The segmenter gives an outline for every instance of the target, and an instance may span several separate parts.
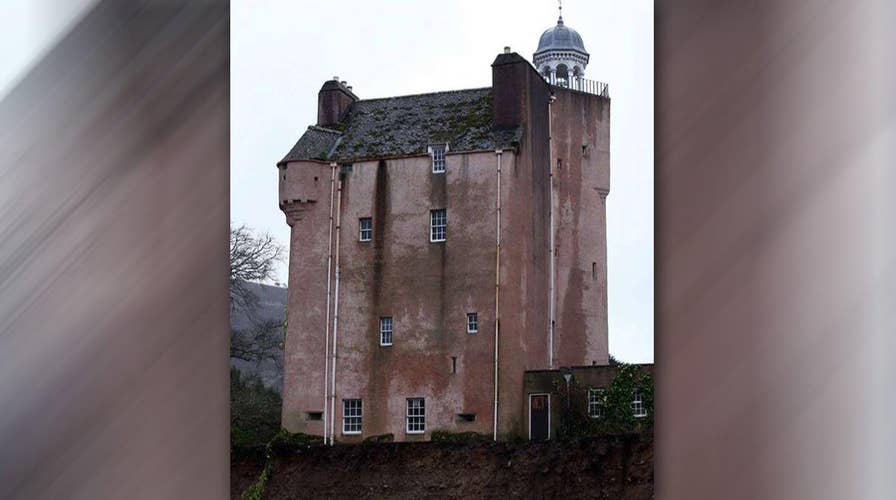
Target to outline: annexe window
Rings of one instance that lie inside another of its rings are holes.
[[[407,405],[406,430],[407,434],[419,434],[425,432],[425,402],[424,398],[407,398]]]
[[[446,145],[434,145],[430,147],[432,159],[432,171],[434,174],[443,173],[445,172],[445,161]]]
[[[393,342],[393,317],[380,317],[380,346],[392,346]]]
[[[447,216],[446,209],[438,209],[434,210],[431,210],[431,242],[441,242],[446,241],[447,229]]]
[[[647,410],[644,405],[643,396],[639,391],[634,394],[633,400],[631,404],[631,408],[633,412],[634,417],[638,418],[647,417]]]
[[[590,388],[588,395],[588,415],[592,418],[599,418],[603,416],[603,411],[601,397],[604,390],[600,389]]]
[[[478,313],[474,312],[467,314],[467,333],[478,333]]]
[[[359,218],[359,240],[363,242],[372,241],[372,218],[366,217],[368,218]]]
[[[362,430],[362,401],[359,399],[345,399],[343,402],[343,434],[361,434]]]

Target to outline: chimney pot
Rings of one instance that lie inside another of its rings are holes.
[[[344,86],[348,85],[347,84],[347,81],[341,81],[340,83]]]
[[[339,77],[337,76],[333,76],[332,79],[333,80],[335,81],[339,81]]]
[[[511,53],[511,49],[510,46],[505,46],[504,49],[504,53],[507,54]]]

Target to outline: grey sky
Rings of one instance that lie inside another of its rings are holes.
[[[282,0],[233,0],[231,10],[231,219],[276,236],[284,245],[288,244],[289,229],[277,207],[277,175],[274,164],[284,156],[308,125],[316,121],[316,99],[321,83],[335,75],[348,82],[362,99],[487,86],[491,84],[491,63],[506,44],[529,60],[542,32],[557,22],[557,2],[548,0],[446,1],[392,1],[344,0],[337,2]],[[609,83],[612,102],[611,141],[611,192],[608,198],[609,351],[624,362],[653,362],[653,228],[653,1],[566,0],[563,11],[565,24],[580,33],[591,56],[585,77]],[[286,283],[286,265],[282,265],[279,280]]]

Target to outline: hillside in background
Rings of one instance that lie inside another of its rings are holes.
[[[248,359],[240,359],[234,356],[233,348],[231,354],[231,366],[247,378],[258,378],[267,387],[282,393],[282,364],[283,354],[280,345],[283,334],[282,325],[285,320],[287,293],[287,288],[248,282],[247,286],[259,301],[251,315],[241,308],[235,306],[231,311],[231,345],[249,347],[255,354],[251,356],[241,356]]]

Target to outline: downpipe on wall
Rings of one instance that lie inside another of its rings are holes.
[[[549,313],[548,336],[548,367],[553,370],[554,348],[555,304],[555,251],[554,228],[554,153],[552,131],[552,106],[556,98],[553,94],[549,97],[548,122],[549,156],[549,271]]]
[[[497,185],[496,208],[496,224],[495,291],[494,346],[494,397],[493,420],[493,440],[497,442],[498,420],[498,398],[499,392],[498,388],[499,352],[499,339],[500,317],[499,301],[500,289],[500,263],[501,241],[501,163],[503,150],[496,150],[497,162]]]
[[[324,442],[326,442],[329,436],[328,431],[328,390],[329,386],[328,381],[329,348],[331,292],[332,259],[333,249],[333,237],[335,182],[335,176],[337,165],[335,162],[331,162],[329,220],[327,267],[326,296],[325,341],[325,357],[323,399],[323,422]]]
[[[331,372],[330,383],[331,387],[330,406],[330,421],[329,444],[334,445],[335,425],[336,373],[338,329],[339,305],[340,267],[340,247],[341,225],[341,206],[343,183],[340,177],[337,186],[337,195],[335,229],[335,277],[334,300],[333,329],[332,354],[332,359],[330,364]]]

